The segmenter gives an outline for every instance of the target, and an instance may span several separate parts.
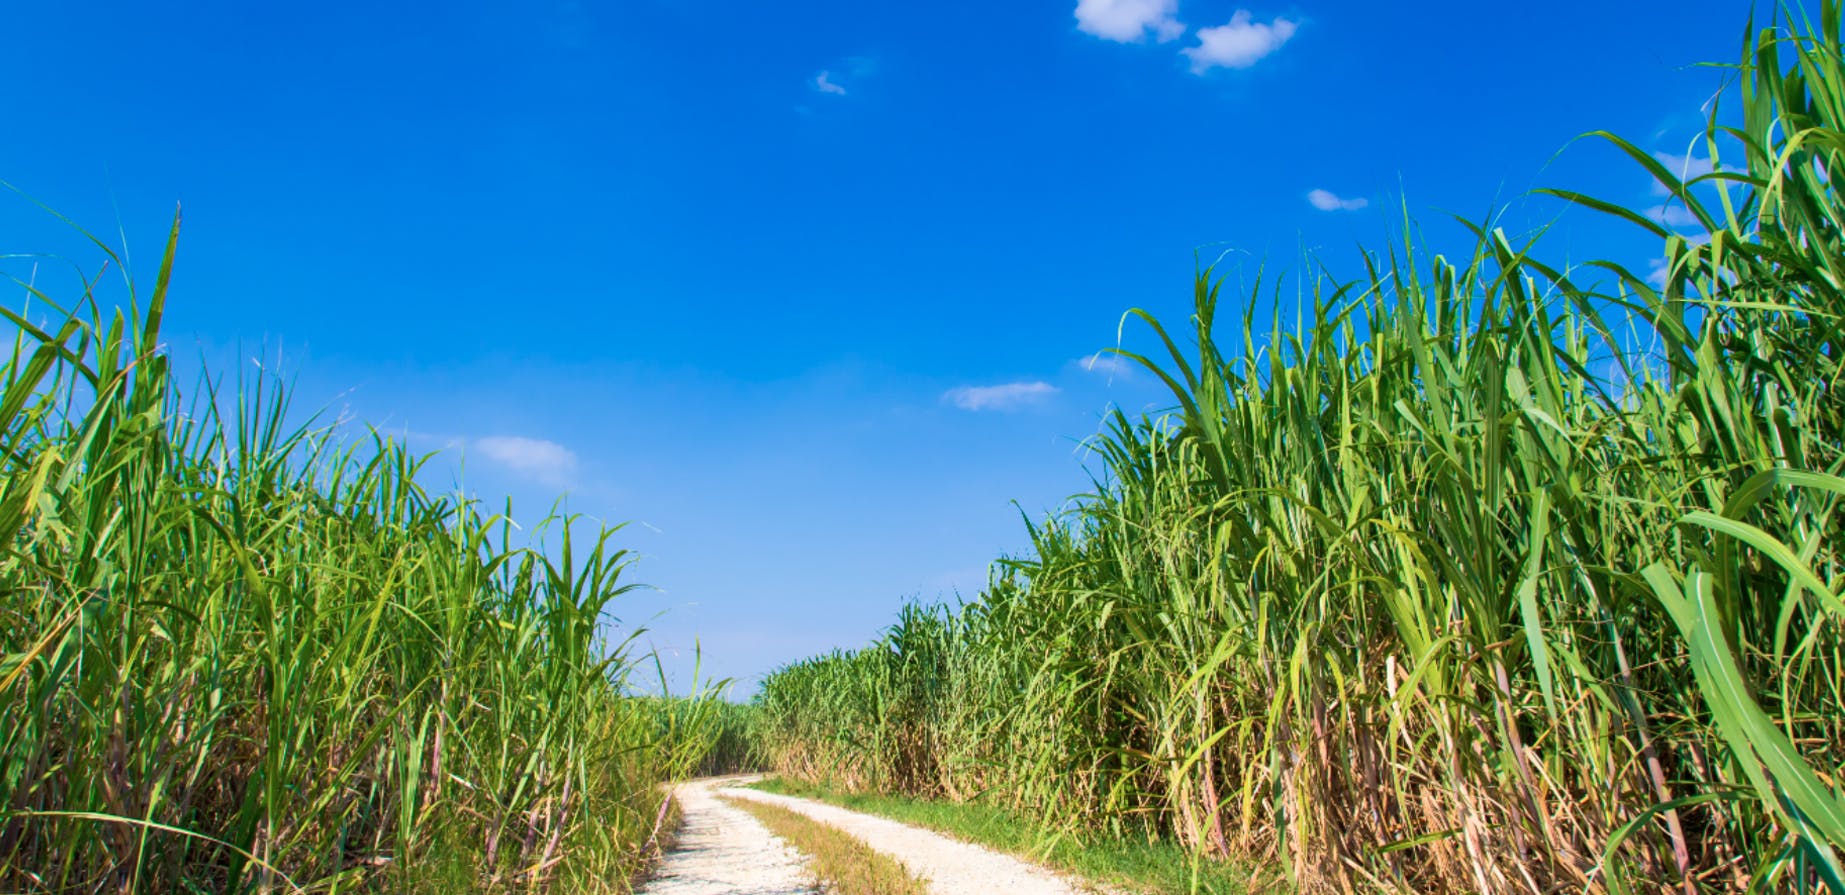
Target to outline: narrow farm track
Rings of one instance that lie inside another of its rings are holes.
[[[666,855],[655,875],[638,890],[638,895],[813,895],[818,892],[802,855],[745,812],[715,797],[718,788],[739,785],[754,778],[728,777],[692,781],[676,788],[683,819],[673,850]]]
[[[811,878],[799,869],[799,857],[794,857],[793,888],[785,880],[789,849],[745,813],[722,802],[717,794],[784,807],[839,829],[906,865],[915,874],[928,880],[932,895],[980,895],[996,891],[1012,895],[1073,895],[1088,891],[1045,869],[996,852],[906,824],[821,803],[744,788],[754,777],[729,777],[693,781],[678,788],[686,824],[674,851],[668,855],[657,878],[639,890],[644,895],[773,895],[810,891]]]

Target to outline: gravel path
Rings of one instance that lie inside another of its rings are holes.
[[[813,895],[818,892],[802,855],[778,837],[773,835],[749,814],[716,798],[713,791],[721,785],[736,785],[740,778],[716,778],[683,784],[675,791],[681,803],[683,822],[672,851],[666,855],[654,877],[639,889],[637,895]]]
[[[932,895],[981,895],[998,892],[1008,895],[1075,895],[1087,891],[1044,869],[982,847],[890,820],[813,801],[740,788],[755,777],[697,780],[679,788],[687,824],[677,849],[667,860],[662,870],[673,873],[683,850],[697,846],[703,858],[691,871],[706,888],[656,888],[673,880],[665,876],[640,890],[645,895],[762,895],[812,891],[804,888],[781,888],[785,864],[753,863],[772,858],[783,860],[789,850],[745,813],[713,797],[719,789],[726,795],[785,807],[840,829],[906,865],[914,873],[929,880]],[[693,840],[694,828],[712,832],[722,825],[734,839]],[[801,879],[798,863],[792,878]],[[720,878],[737,882],[715,883]]]

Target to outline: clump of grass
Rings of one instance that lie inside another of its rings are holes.
[[[1845,495],[1845,201],[1845,66],[1839,1],[1824,0],[1818,21],[1752,33],[1737,72],[1738,126],[1713,111],[1703,153],[1723,166],[1686,181],[1636,146],[1608,136],[1703,224],[1698,240],[1671,233],[1641,213],[1568,192],[1554,195],[1628,219],[1663,242],[1662,283],[1610,262],[1564,270],[1541,262],[1539,248],[1483,226],[1466,255],[1428,257],[1412,244],[1373,255],[1355,282],[1317,274],[1304,289],[1303,325],[1259,324],[1250,310],[1221,328],[1218,280],[1201,271],[1191,320],[1174,331],[1143,311],[1130,312],[1164,347],[1159,358],[1126,354],[1171,389],[1171,412],[1137,420],[1117,413],[1094,445],[1100,464],[1093,494],[1031,530],[1033,554],[1000,562],[980,599],[958,609],[909,607],[874,645],[793,664],[765,680],[760,700],[763,746],[783,774],[842,787],[962,800],[981,796],[1070,832],[1151,830],[1207,857],[1272,860],[1306,890],[1450,892],[1845,892],[1845,598],[1839,503]]]
[[[40,284],[21,282],[32,309],[0,309],[14,331],[13,353],[0,370],[0,885],[10,892],[622,891],[662,799],[656,783],[694,768],[709,743],[709,707],[629,697],[637,655],[606,637],[606,609],[630,588],[627,556],[605,531],[556,517],[536,539],[558,545],[556,556],[512,543],[510,523],[470,502],[425,491],[417,472],[428,459],[379,434],[349,442],[329,427],[291,425],[284,388],[272,381],[205,382],[185,401],[158,345],[179,232],[177,218],[151,292],[110,313],[87,280],[64,307]]]
[[[720,799],[751,814],[775,835],[786,841],[809,858],[812,870],[826,892],[842,895],[928,895],[929,889],[926,881],[914,875],[900,862],[871,848],[845,832],[786,808],[737,797],[719,795]]]
[[[692,731],[701,747],[697,762],[691,767],[690,775],[700,777],[736,774],[761,770],[763,766],[755,751],[751,731],[756,715],[754,706],[747,703],[737,703],[714,697],[704,699],[667,698],[661,701],[663,716],[672,718],[676,727]]]

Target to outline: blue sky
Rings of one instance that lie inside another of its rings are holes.
[[[783,662],[871,638],[904,599],[973,594],[991,558],[1026,546],[1017,506],[1036,516],[1087,486],[1079,445],[1112,403],[1138,411],[1162,400],[1147,378],[1081,363],[1116,340],[1122,311],[1137,305],[1182,322],[1195,259],[1223,257],[1233,284],[1262,266],[1293,271],[1307,252],[1357,274],[1357,245],[1384,247],[1407,204],[1434,248],[1466,249],[1449,214],[1478,219],[1499,207],[1513,232],[1554,221],[1546,258],[1647,257],[1657,248],[1589,214],[1522,197],[1534,185],[1565,186],[1644,206],[1648,178],[1605,147],[1570,140],[1604,127],[1659,153],[1684,156],[1722,72],[1692,64],[1736,59],[1747,2],[1370,3],[1123,0],[890,4],[705,0],[421,5],[47,2],[10,9],[0,83],[9,86],[0,180],[127,247],[137,269],[150,270],[175,201],[186,218],[166,332],[177,357],[223,369],[261,356],[296,380],[296,402],[406,434],[416,446],[448,451],[436,478],[539,516],[564,492],[570,510],[629,525],[622,542],[642,555],[633,575],[660,588],[617,607],[623,629],[644,622],[682,685],[696,638],[712,673],[749,680]],[[91,269],[100,259],[29,201],[0,195],[0,252],[64,252]]]

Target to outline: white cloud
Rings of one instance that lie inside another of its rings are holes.
[[[817,71],[808,81],[808,89],[824,96],[845,97],[857,90],[862,82],[876,74],[878,67],[877,58],[866,55],[840,58],[827,68]],[[797,105],[794,110],[802,114],[812,114],[814,110],[809,106]]]
[[[1312,206],[1321,211],[1354,211],[1362,209],[1368,206],[1368,200],[1364,198],[1343,198],[1332,192],[1324,189],[1313,189],[1307,195],[1307,199]]]
[[[828,70],[822,70],[812,79],[812,86],[819,93],[843,96],[847,95],[847,90],[842,86],[832,81],[832,72]]]
[[[1645,210],[1647,217],[1668,227],[1677,228],[1684,228],[1701,226],[1701,221],[1683,204],[1675,201],[1669,204],[1653,206]]]
[[[1123,377],[1131,375],[1135,370],[1136,365],[1126,358],[1117,355],[1098,353],[1076,360],[1075,364],[1083,371],[1112,377],[1119,376]]]
[[[1119,42],[1136,42],[1142,40],[1150,30],[1159,42],[1175,40],[1185,32],[1185,26],[1176,19],[1177,0],[1078,0],[1075,12],[1079,30],[1092,35]]]
[[[1649,271],[1645,277],[1646,281],[1658,288],[1664,288],[1666,281],[1669,263],[1663,258],[1654,258],[1649,260]]]
[[[467,439],[461,436],[431,432],[406,427],[399,429],[380,429],[382,434],[401,437],[401,443],[416,450],[436,450],[447,451],[464,447]]]
[[[1293,36],[1298,26],[1298,22],[1278,17],[1268,23],[1254,22],[1248,10],[1237,10],[1227,25],[1199,29],[1196,33],[1199,45],[1181,50],[1192,62],[1192,72],[1202,74],[1215,67],[1246,69],[1277,50]]]
[[[1668,260],[1661,258],[1651,258],[1649,262],[1649,270],[1644,279],[1658,287],[1664,287],[1669,267]],[[1687,234],[1683,237],[1688,245],[1695,247],[1707,244],[1711,238],[1708,233]]]
[[[992,410],[1010,410],[1041,401],[1059,392],[1058,388],[1042,381],[1033,381],[986,386],[967,386],[951,389],[942,395],[944,401],[962,409],[973,411]]]
[[[493,436],[475,439],[472,446],[486,459],[504,466],[517,473],[551,484],[566,483],[577,468],[577,459],[574,453],[560,444],[546,440],[515,436]]]
[[[1681,181],[1687,181],[1722,170],[1727,173],[1742,173],[1741,169],[1728,166],[1717,166],[1710,158],[1693,153],[1683,155],[1660,151],[1652,153],[1657,161]],[[1662,183],[1655,181],[1652,185],[1652,193],[1657,196],[1668,196],[1672,192]]]

